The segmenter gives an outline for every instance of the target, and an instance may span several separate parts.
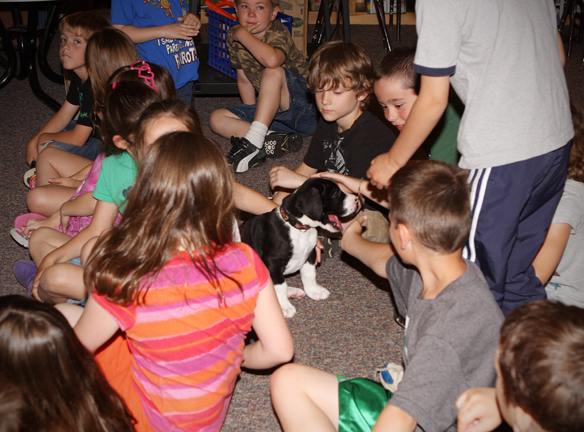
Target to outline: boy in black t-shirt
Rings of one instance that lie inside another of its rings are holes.
[[[384,123],[369,112],[364,110],[364,106],[373,89],[374,71],[370,59],[363,49],[352,43],[333,41],[325,44],[315,52],[310,61],[307,86],[315,95],[317,106],[322,116],[316,130],[302,164],[294,171],[282,166],[273,167],[270,173],[270,186],[277,191],[272,198],[279,205],[285,196],[303,183],[308,177],[319,172],[330,172],[363,179],[372,159],[389,150],[395,139],[395,135]],[[385,215],[376,208],[374,202],[366,202],[364,212],[367,216],[366,230],[364,236],[371,241],[388,243],[389,239],[388,232],[389,224]]]
[[[56,114],[52,116],[27,144],[26,153],[26,161],[29,165],[36,161],[41,150],[48,144],[71,152],[71,147],[79,148],[92,138],[93,128],[90,117],[90,113],[93,103],[91,88],[88,71],[85,64],[85,50],[88,40],[92,34],[108,26],[107,20],[97,15],[79,12],[66,16],[61,22],[59,27],[60,41],[59,56],[64,69],[72,73],[71,83],[66,100]],[[93,160],[100,152],[87,154],[88,148],[81,151],[74,149],[74,153]],[[75,116],[79,112],[78,120],[74,120]]]

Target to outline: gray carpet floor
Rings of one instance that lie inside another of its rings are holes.
[[[329,299],[319,302],[308,299],[292,300],[298,310],[297,315],[288,322],[294,337],[296,353],[294,361],[349,376],[373,377],[375,368],[389,361],[401,362],[402,331],[393,320],[393,309],[387,282],[373,274],[349,256],[343,254],[339,257],[328,260],[317,270],[317,280],[332,292]],[[14,80],[0,91],[0,149],[2,156],[0,160],[0,230],[4,233],[0,238],[0,295],[15,293],[26,294],[25,289],[19,285],[14,277],[12,267],[17,260],[28,258],[28,251],[14,242],[8,233],[15,217],[27,211],[25,201],[26,191],[21,177],[27,168],[24,157],[26,143],[52,114],[51,110],[34,97],[26,81]],[[240,376],[224,426],[223,431],[279,431],[280,427],[271,406],[269,395],[269,374],[244,371]],[[289,155],[278,161],[270,160],[264,165],[238,177],[239,181],[264,194],[269,193],[267,172],[278,163],[294,169],[301,161],[310,139],[305,139],[304,149],[297,154]],[[209,114],[215,109],[239,103],[238,97],[201,97],[195,99],[194,104],[205,127],[205,132],[227,150],[229,145],[226,140],[212,133],[208,127]],[[375,26],[352,26],[352,41],[364,47],[374,62],[379,61],[384,53],[380,30]],[[580,103],[584,103],[581,62],[583,53],[583,44],[574,44],[572,58],[567,61],[566,73],[572,98]],[[396,42],[394,29],[389,31],[393,46],[413,45],[416,38],[414,26],[403,26],[402,31],[402,42]],[[59,102],[64,100],[64,88],[41,77],[42,87]],[[300,286],[299,276],[288,279],[290,285]],[[205,42],[205,28],[200,39]],[[55,54],[53,62],[58,62]]]

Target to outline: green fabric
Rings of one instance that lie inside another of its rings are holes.
[[[385,389],[380,383],[364,378],[347,378],[337,375],[339,382],[339,432],[348,432],[371,431],[379,415],[393,394]]]
[[[104,159],[102,163],[102,168],[97,183],[93,192],[93,197],[98,200],[115,204],[119,209],[122,214],[126,204],[126,200],[137,176],[138,166],[136,162],[127,151],[118,154],[109,156]]]
[[[449,103],[444,114],[432,132],[423,144],[428,152],[430,160],[436,160],[457,166],[460,156],[457,150],[457,136],[461,117],[465,107],[455,93],[451,91],[449,99]]]

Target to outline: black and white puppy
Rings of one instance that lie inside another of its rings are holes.
[[[319,300],[327,298],[330,292],[316,283],[316,253],[315,248],[318,238],[316,228],[320,227],[330,232],[339,232],[341,228],[339,219],[356,213],[360,207],[359,199],[353,195],[343,192],[335,182],[328,179],[314,178],[308,180],[301,186],[283,200],[282,205],[268,213],[250,218],[241,227],[242,239],[256,251],[267,267],[274,283],[277,296],[285,317],[289,318],[295,315],[297,309],[289,302],[288,297],[302,297],[306,294],[313,299]],[[287,286],[284,276],[300,271],[304,290]]]

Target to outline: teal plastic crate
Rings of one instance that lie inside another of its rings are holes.
[[[237,21],[209,9],[208,11],[209,21],[209,54],[208,65],[231,77],[236,78],[236,71],[231,66],[226,40],[228,30],[233,26],[238,25]],[[283,23],[287,28],[290,33],[292,33],[292,27],[293,17],[279,12],[276,19]],[[224,6],[223,10],[231,14],[235,12],[234,8]]]

